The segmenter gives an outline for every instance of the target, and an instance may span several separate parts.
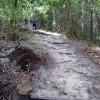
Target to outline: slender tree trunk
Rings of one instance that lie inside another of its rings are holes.
[[[81,28],[82,26],[82,31],[84,34],[84,0],[82,2],[81,8],[82,7],[81,11],[82,13],[82,21]]]
[[[93,29],[93,8],[91,11],[91,15],[90,18],[91,16],[90,25],[90,40],[93,41],[94,40]]]
[[[15,0],[14,3],[14,7],[17,8],[17,4],[18,0]]]
[[[11,26],[16,26],[16,13],[18,2],[18,0],[14,0],[12,3],[12,16],[10,22],[10,26],[13,27]]]
[[[97,14],[96,10],[94,8],[94,12],[96,17],[97,23],[97,27],[99,33],[100,31],[100,19]]]
[[[52,10],[53,14],[53,31],[56,31],[56,19],[55,8],[53,6],[53,12]]]
[[[15,11],[14,18],[14,23],[16,27],[16,13],[18,2],[18,0],[15,0],[14,3],[14,11],[15,9],[14,13]]]

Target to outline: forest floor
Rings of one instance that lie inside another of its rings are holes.
[[[34,72],[33,71],[35,77],[32,77],[32,81],[33,91],[31,95],[33,97],[52,98],[62,98],[70,100],[100,100],[100,70],[99,65],[98,63],[98,67],[96,63],[92,62],[95,61],[91,55],[95,56],[95,51],[94,51],[91,49],[89,49],[88,45],[79,41],[72,40],[67,38],[66,37],[56,33],[52,33],[40,30],[39,32],[37,31],[35,31],[27,43],[22,43],[25,44],[27,46],[32,48],[33,50],[34,48],[38,51],[39,49],[41,53],[42,51],[46,56],[46,63],[45,65],[41,65],[39,69]],[[99,55],[100,58],[100,52],[98,52],[97,56]],[[85,52],[88,51],[87,53]]]
[[[39,66],[39,68],[30,72],[15,72],[17,78],[17,82],[18,80],[27,79],[31,81],[32,87],[31,97],[48,98],[53,98],[53,99],[57,98],[60,100],[64,100],[62,99],[69,100],[100,100],[100,61],[100,52],[98,49],[97,51],[93,49],[90,48],[87,43],[83,43],[79,41],[71,39],[68,38],[63,35],[61,35],[57,33],[53,33],[40,30],[37,31],[34,31],[30,36],[28,41],[26,41],[22,42],[22,45],[26,46],[41,53],[41,52],[45,55],[46,59],[46,63],[42,65]]]

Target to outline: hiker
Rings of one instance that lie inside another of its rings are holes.
[[[34,18],[30,17],[30,21],[29,19],[31,26],[32,24],[32,30],[34,28],[36,31],[36,21],[34,17],[32,17]]]

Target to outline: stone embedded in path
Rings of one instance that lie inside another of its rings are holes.
[[[19,94],[26,95],[30,93],[32,90],[32,86],[30,82],[31,81],[26,80],[22,80],[18,83],[17,88],[18,95]]]

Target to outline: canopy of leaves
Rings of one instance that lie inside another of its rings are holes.
[[[79,35],[77,36],[81,35],[78,33],[87,33],[85,34],[92,32],[92,31],[98,34],[100,33],[100,32],[97,32],[98,28],[99,30],[99,26],[98,26],[100,22],[97,20],[100,20],[100,0],[0,0],[0,20],[2,21],[1,24],[3,24],[5,26],[14,26],[17,24],[22,23],[24,18],[28,18],[32,16],[33,16],[37,19],[38,27],[39,28],[47,29],[48,30],[53,30],[55,27],[55,31],[61,32],[62,30],[67,33],[71,33],[76,36]],[[90,28],[92,28],[91,26],[91,12],[93,9],[93,14],[92,16],[96,16],[94,17],[93,18],[93,29]],[[55,23],[55,26],[52,24]]]

